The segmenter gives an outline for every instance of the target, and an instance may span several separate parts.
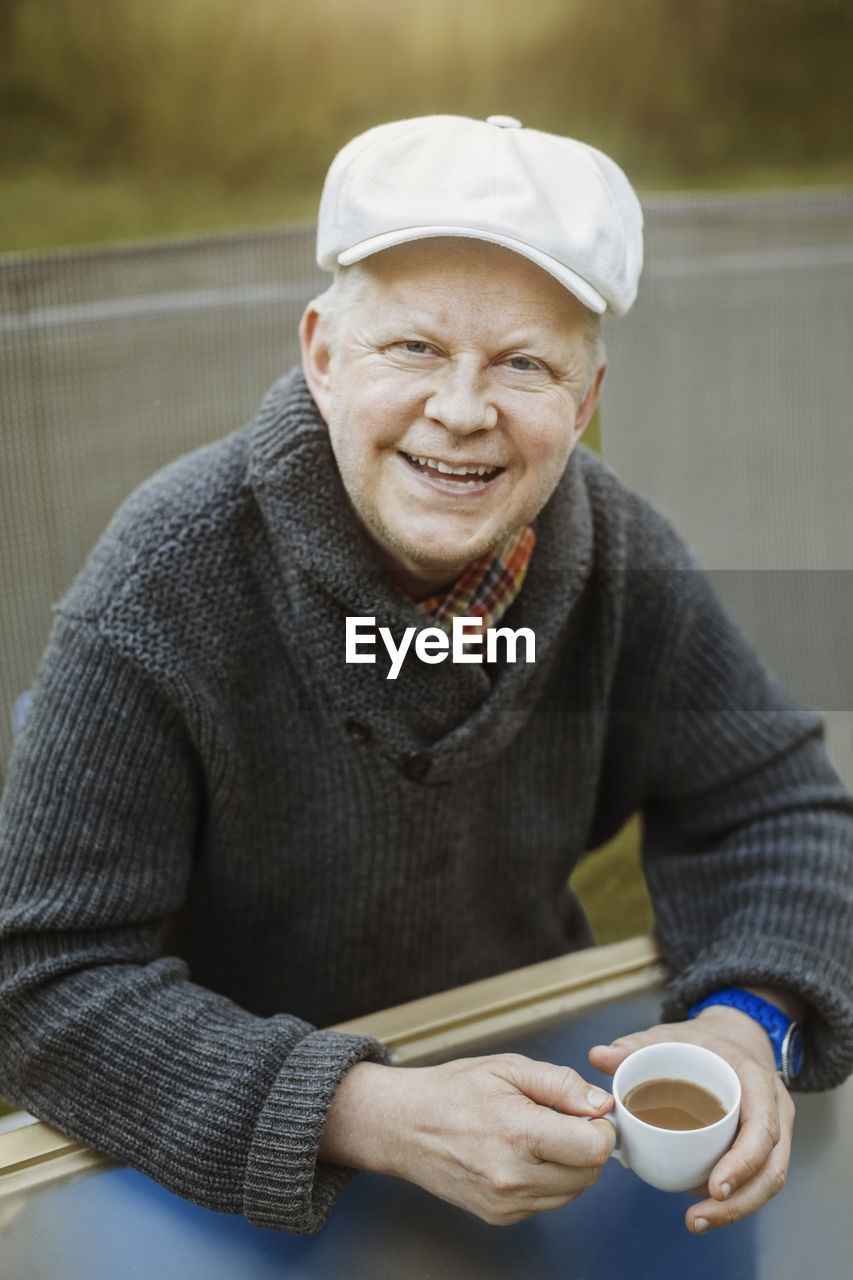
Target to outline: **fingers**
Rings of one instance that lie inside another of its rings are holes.
[[[576,1071],[569,1067],[535,1061],[516,1055],[503,1055],[495,1060],[497,1070],[533,1101],[544,1107],[551,1107],[565,1114],[591,1116],[601,1115],[613,1105],[613,1099],[610,1093],[589,1083]]]
[[[615,1130],[609,1122],[603,1119],[579,1122],[578,1118],[560,1116],[552,1112],[543,1111],[542,1116],[530,1127],[529,1148],[531,1156],[544,1164],[551,1164],[560,1168],[570,1167],[587,1171],[591,1175],[585,1185],[592,1185],[615,1146]]]
[[[784,1185],[790,1157],[794,1112],[794,1104],[780,1080],[773,1081],[772,1102],[768,1105],[764,1097],[747,1097],[748,1086],[741,1077],[744,1096],[742,1114],[745,1118],[734,1145],[720,1160],[709,1178],[710,1197],[689,1209],[685,1218],[688,1229],[698,1234],[738,1221],[756,1211],[781,1191]]]
[[[506,1055],[495,1059],[493,1069],[536,1105],[525,1114],[527,1146],[531,1157],[540,1163],[590,1172],[583,1185],[591,1185],[615,1145],[613,1126],[598,1119],[614,1105],[612,1095],[588,1082],[577,1072],[570,1068],[534,1061],[513,1055]],[[584,1124],[574,1123],[577,1117],[584,1117]]]
[[[528,1118],[524,1132],[509,1133],[508,1142],[501,1153],[502,1160],[491,1167],[488,1186],[484,1188],[482,1217],[494,1225],[517,1222],[539,1213],[564,1206],[595,1184],[615,1140],[612,1126],[605,1121],[561,1115],[549,1109],[538,1107],[538,1115]]]
[[[571,1068],[531,1060],[519,1055],[507,1054],[489,1058],[483,1063],[502,1090],[504,1110],[500,1148],[489,1172],[489,1183],[480,1215],[493,1224],[511,1223],[565,1205],[595,1183],[616,1139],[611,1125],[598,1118],[613,1105],[612,1095],[591,1085]]]
[[[790,1140],[790,1130],[793,1120],[793,1104],[777,1077],[763,1067],[747,1059],[740,1063],[738,1072],[742,1089],[740,1127],[735,1141],[730,1150],[723,1155],[709,1178],[709,1191],[721,1200],[757,1177],[785,1136]],[[790,1109],[790,1123],[783,1124],[783,1109]]]

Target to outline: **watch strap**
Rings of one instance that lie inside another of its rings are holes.
[[[767,1031],[773,1047],[777,1071],[788,1086],[799,1073],[802,1062],[802,1041],[798,1027],[794,1020],[777,1006],[757,995],[741,988],[731,987],[720,989],[708,995],[690,1009],[688,1017],[692,1019],[705,1009],[719,1004],[735,1008],[753,1018]]]

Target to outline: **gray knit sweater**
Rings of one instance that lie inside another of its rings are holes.
[[[298,373],[274,387],[254,424],[164,470],[125,503],[61,606],[0,809],[0,1090],[69,1133],[138,1167],[189,1199],[294,1232],[321,1226],[348,1175],[316,1163],[325,1111],[342,1073],[359,1058],[383,1058],[381,1045],[316,1028],[591,943],[587,922],[565,882],[580,853],[607,838],[637,807],[645,810],[646,868],[660,939],[674,976],[665,1015],[680,1018],[692,1000],[728,981],[773,984],[800,992],[810,1004],[804,1086],[821,1088],[842,1080],[853,1064],[852,927],[853,811],[821,748],[819,723],[771,680],[720,609],[705,579],[662,518],[585,451],[577,452],[539,522],[529,577],[503,624],[535,630],[536,662],[426,665],[412,656],[392,682],[386,666],[344,663],[345,617],[372,616],[398,636],[416,618],[379,569],[346,502],[322,422]]]

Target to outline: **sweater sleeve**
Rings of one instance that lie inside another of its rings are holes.
[[[726,984],[758,984],[797,992],[808,1004],[805,1063],[798,1088],[825,1088],[840,1083],[853,1070],[853,804],[825,756],[820,717],[805,709],[768,673],[723,608],[704,574],[690,566],[664,575],[665,592],[678,600],[659,611],[676,619],[661,650],[664,675],[658,690],[658,719],[669,728],[649,752],[644,861],[658,935],[674,977],[663,1015],[680,1020],[698,998]]]
[[[162,688],[79,620],[60,620],[15,751],[0,814],[0,1092],[71,1136],[136,1167],[178,1194],[217,1211],[242,1212],[255,1224],[306,1233],[320,1228],[350,1174],[317,1162],[325,1113],[342,1075],[359,1059],[385,1060],[384,1048],[372,1039],[322,1031],[286,1013],[261,1018],[193,982],[182,960],[159,954],[161,928],[186,900],[203,809],[204,782],[186,724]]]

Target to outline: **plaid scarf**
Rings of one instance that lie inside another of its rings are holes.
[[[535,541],[535,530],[532,524],[510,535],[494,550],[486,553],[468,565],[449,590],[420,601],[410,601],[417,612],[432,624],[450,633],[454,617],[483,617],[483,629],[494,626],[508,609],[523,585]]]

